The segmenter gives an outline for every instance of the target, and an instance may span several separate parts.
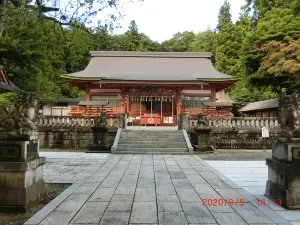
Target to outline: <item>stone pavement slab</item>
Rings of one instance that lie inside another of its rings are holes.
[[[274,224],[285,224],[287,220],[294,225],[300,225],[300,210],[287,210],[282,207],[276,205],[271,203],[267,206],[263,206],[258,204],[258,200],[266,199],[269,200],[264,195],[265,191],[266,183],[268,179],[268,172],[266,164],[264,159],[259,161],[226,161],[222,160],[218,161],[214,161],[206,160],[205,162],[214,168],[220,174],[229,178],[238,185],[241,187],[239,188],[234,188],[236,192],[237,192],[244,196],[245,200],[248,198],[249,201],[262,212],[267,215],[274,220]],[[254,221],[258,219],[254,219]]]
[[[256,198],[234,183],[231,179],[237,178],[242,182],[251,182],[252,177],[242,179],[242,173],[235,173],[235,169],[227,169],[219,161],[218,166],[227,170],[223,171],[239,176],[226,176],[217,169],[210,166],[196,155],[122,155],[75,153],[40,153],[47,158],[44,174],[46,182],[63,183],[75,183],[62,193],[62,200],[55,199],[29,220],[27,225],[50,224],[62,225],[73,224],[123,225],[151,225],[198,225],[213,224],[217,225],[238,224],[242,225],[247,224],[296,224],[299,216],[286,210],[275,210],[269,207],[259,207],[256,203]],[[256,171],[254,166],[244,170],[249,173]],[[226,202],[226,199],[232,199],[234,202]],[[265,170],[259,169],[262,174]],[[240,199],[244,200],[242,206]],[[276,212],[282,212],[281,216]],[[224,161],[226,166],[230,165]]]

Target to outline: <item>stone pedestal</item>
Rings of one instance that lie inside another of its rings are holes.
[[[93,133],[93,144],[90,145],[89,144],[87,153],[110,153],[111,151],[110,149],[108,129],[107,127],[92,127]]]
[[[195,150],[197,151],[206,152],[210,152],[214,151],[214,148],[212,144],[211,143],[211,133],[212,129],[207,127],[196,127],[194,128],[197,138],[197,145],[195,145]]]
[[[45,158],[38,157],[38,141],[17,141],[9,140],[5,141],[3,139],[0,143],[0,211],[17,212],[24,212],[37,202],[44,193],[43,166],[45,163]]]
[[[268,167],[268,179],[266,187],[265,195],[270,198],[275,200],[277,202],[281,201],[283,207],[290,209],[300,209],[300,139],[292,139],[290,142],[285,139],[279,139],[277,143],[274,143],[272,151],[272,159],[266,159],[266,163]]]

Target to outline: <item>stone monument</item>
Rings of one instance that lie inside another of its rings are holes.
[[[194,128],[197,138],[197,145],[195,145],[196,151],[206,152],[210,151],[208,152],[214,151],[214,147],[215,146],[211,145],[211,133],[212,129],[209,126],[208,121],[204,116],[202,113],[198,113],[197,118],[198,116],[197,122],[197,126],[195,127]]]
[[[279,122],[281,126],[282,134],[280,138],[278,138],[277,142],[273,144],[272,151],[272,159],[266,159],[266,163],[268,167],[268,179],[266,187],[265,195],[284,207],[290,209],[300,209],[300,138],[299,134],[300,128],[300,95],[299,93],[291,95],[281,95],[279,102]]]
[[[39,200],[44,191],[43,166],[45,163],[45,158],[39,157],[39,143],[34,122],[35,121],[38,104],[38,99],[36,94],[27,92],[20,91],[18,94],[18,100],[14,106],[8,111],[4,106],[0,106],[0,211],[9,211],[26,212],[29,207]]]
[[[94,122],[94,126],[92,127],[93,133],[93,144],[89,145],[88,148],[88,153],[104,153],[102,152],[110,153],[109,135],[108,132],[109,130],[107,120],[108,119],[107,112],[105,111],[101,111],[100,115],[96,118]]]

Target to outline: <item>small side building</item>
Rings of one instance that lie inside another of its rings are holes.
[[[42,110],[42,115],[49,116],[69,116],[70,111],[75,107],[77,108],[80,102],[85,100],[82,98],[59,98],[54,105],[43,105]]]
[[[277,117],[278,113],[278,107],[279,99],[277,98],[273,99],[271,99],[257,102],[249,103],[245,106],[239,110],[243,117]]]

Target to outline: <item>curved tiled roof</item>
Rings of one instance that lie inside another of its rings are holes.
[[[84,70],[79,72],[65,75],[62,75],[63,78],[79,80],[102,80],[137,81],[196,81],[207,80],[212,81],[237,80],[235,77],[218,72],[213,66],[211,62],[212,53],[182,52],[104,52],[98,51],[100,52],[90,52],[92,57],[90,62]]]
[[[276,108],[278,107],[279,99],[277,98],[275,99],[271,99],[263,101],[256,102],[250,103],[245,106],[238,111],[242,112],[253,111],[265,109],[269,109]]]

